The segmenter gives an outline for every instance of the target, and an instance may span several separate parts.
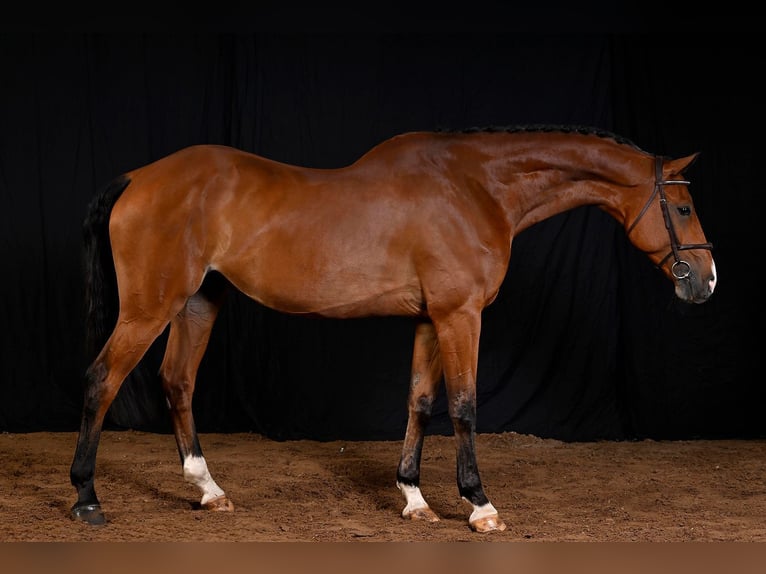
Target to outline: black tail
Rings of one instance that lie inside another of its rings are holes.
[[[109,236],[109,218],[114,205],[130,182],[129,178],[123,175],[113,180],[99,190],[89,204],[86,217],[83,224],[85,287],[86,336],[87,352],[90,361],[94,360],[107,338],[116,321],[118,305],[116,277]]]

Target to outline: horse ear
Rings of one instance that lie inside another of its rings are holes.
[[[700,154],[700,152],[696,152],[688,156],[676,159],[666,162],[666,172],[673,174],[683,174],[696,160]]]

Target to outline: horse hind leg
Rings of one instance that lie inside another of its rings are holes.
[[[174,432],[183,470],[184,479],[198,488],[202,495],[200,504],[203,509],[218,511],[233,511],[234,505],[211,476],[200,443],[193,416],[192,401],[197,371],[207,346],[213,325],[223,300],[226,286],[224,281],[219,275],[209,275],[198,292],[189,298],[183,308],[171,321],[167,347],[160,370],[160,374],[171,417]]]
[[[146,318],[127,320],[121,315],[114,330],[102,350],[86,372],[86,384],[80,429],[73,461],[70,468],[70,480],[77,492],[77,500],[69,512],[72,519],[86,522],[92,525],[100,525],[106,522],[94,485],[96,457],[105,416],[126,377],[137,365],[151,344],[161,334],[168,321]]]
[[[402,517],[417,520],[435,522],[439,520],[438,516],[432,511],[422,495],[419,484],[420,480],[420,465],[425,429],[430,419],[432,407],[441,378],[442,370],[438,343],[433,325],[428,322],[421,322],[416,326],[408,404],[408,422],[401,456],[397,472],[397,486],[406,499],[406,505],[402,512]]]

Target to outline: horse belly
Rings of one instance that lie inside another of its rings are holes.
[[[365,248],[360,241],[342,244],[308,240],[300,236],[282,234],[257,242],[244,252],[226,254],[214,267],[222,273],[241,291],[251,298],[273,309],[289,313],[318,315],[337,318],[390,315],[420,315],[423,307],[423,297],[419,281],[409,260],[402,253],[397,256],[379,247]]]
[[[341,273],[322,276],[288,273],[268,273],[244,276],[240,274],[233,278],[224,272],[234,285],[247,296],[273,309],[287,313],[316,315],[331,318],[348,318],[352,317],[406,315],[412,316],[421,314],[423,308],[422,295],[417,285],[396,285],[386,281],[344,277]]]

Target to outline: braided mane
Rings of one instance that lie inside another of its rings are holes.
[[[638,150],[641,150],[637,145],[627,138],[613,133],[604,129],[589,126],[558,124],[519,124],[521,125],[499,126],[475,127],[460,129],[452,129],[440,128],[435,131],[443,133],[476,133],[480,132],[485,133],[504,132],[509,133],[532,132],[537,132],[541,133],[545,132],[574,133],[585,135],[594,135],[603,138],[611,139],[618,143],[630,146]]]

